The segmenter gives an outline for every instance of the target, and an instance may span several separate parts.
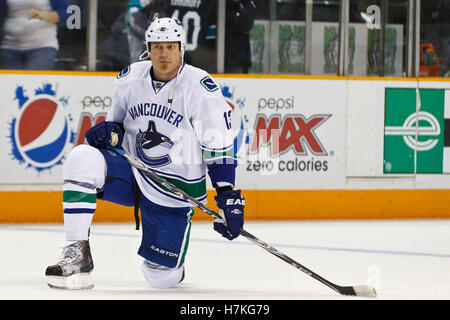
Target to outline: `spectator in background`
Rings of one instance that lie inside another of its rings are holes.
[[[226,0],[226,25],[225,48],[225,73],[247,73],[252,64],[251,60],[250,41],[250,37],[249,33],[253,26],[256,14],[256,6],[255,1],[249,0]]]
[[[169,1],[165,0],[129,0],[127,7],[126,20],[128,44],[130,55],[130,63],[139,61],[142,54],[146,49],[145,44],[145,33],[152,20],[157,17],[161,11],[167,8]]]
[[[217,72],[216,61],[216,35],[217,13],[217,0],[199,1],[139,0],[129,0],[127,6],[126,20],[128,43],[130,54],[130,64],[146,57],[140,55],[145,51],[144,40],[144,33],[151,20],[156,17],[176,17],[182,22],[186,32],[186,45],[185,62],[201,68],[209,72]],[[253,26],[257,13],[257,7],[264,7],[257,4],[259,0],[226,0],[225,51],[225,73],[247,73],[251,65],[250,38],[249,33]]]
[[[164,12],[160,13],[160,17],[173,17],[177,18],[182,22],[186,35],[186,51],[184,57],[186,63],[205,70],[210,73],[217,72],[216,61],[216,35],[217,13],[217,0],[211,0],[207,1],[166,1],[170,4]]]
[[[126,17],[127,36],[131,63],[138,61],[140,56],[145,49],[144,41],[145,39],[145,32],[150,24],[150,18],[145,15],[142,11],[144,8],[150,4],[150,0],[132,0],[128,2]]]
[[[68,5],[67,0],[0,0],[0,11],[6,10],[6,15],[3,27],[3,37],[0,49],[0,68],[5,69],[48,70],[53,69],[55,58],[59,50],[59,46],[57,38],[57,24],[63,25],[68,17],[67,9]]]

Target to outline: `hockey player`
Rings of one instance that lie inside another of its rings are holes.
[[[184,62],[185,38],[184,31],[179,20],[175,18],[162,18],[153,20],[145,35],[147,46],[146,53],[152,60],[136,62],[120,72],[115,81],[112,105],[105,121],[91,128],[86,134],[88,144],[77,146],[70,153],[63,167],[63,204],[66,241],[60,261],[46,270],[48,284],[52,287],[73,289],[92,288],[94,284],[90,276],[93,266],[89,243],[89,231],[98,198],[122,205],[140,207],[143,231],[141,245],[138,252],[143,258],[142,270],[144,277],[151,286],[158,288],[167,288],[175,286],[184,279],[184,263],[188,245],[193,208],[190,204],[148,178],[138,170],[131,167],[123,158],[108,150],[109,145],[121,147],[127,152],[139,158],[156,172],[200,201],[206,202],[206,172],[217,192],[216,203],[223,212],[223,220],[217,219],[214,223],[214,229],[230,241],[238,236],[244,221],[244,200],[240,190],[234,190],[236,161],[234,157],[230,120],[231,110],[222,95],[220,90],[209,74]]]

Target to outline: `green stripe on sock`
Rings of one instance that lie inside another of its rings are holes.
[[[97,198],[97,194],[95,193],[87,193],[76,191],[63,191],[63,202],[71,203],[82,202],[92,203],[96,203]]]

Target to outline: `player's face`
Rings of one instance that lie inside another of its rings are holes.
[[[157,80],[166,81],[170,80],[176,77],[179,68],[181,64],[182,58],[182,53],[179,47],[180,46],[178,42],[160,42],[156,43],[150,43],[150,51],[149,53],[153,66],[154,75]]]

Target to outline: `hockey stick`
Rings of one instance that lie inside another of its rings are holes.
[[[376,292],[374,288],[367,285],[351,286],[339,286],[325,279],[309,269],[294,260],[263,241],[259,239],[243,229],[241,229],[240,234],[263,249],[269,252],[315,279],[321,282],[342,295],[346,295],[370,297],[376,297]],[[219,214],[194,198],[185,192],[155,173],[142,162],[138,159],[120,149],[114,147],[110,147],[111,150],[119,155],[123,156],[130,164],[132,166],[142,171],[149,178],[165,187],[169,190],[203,211],[214,218],[223,219]]]

